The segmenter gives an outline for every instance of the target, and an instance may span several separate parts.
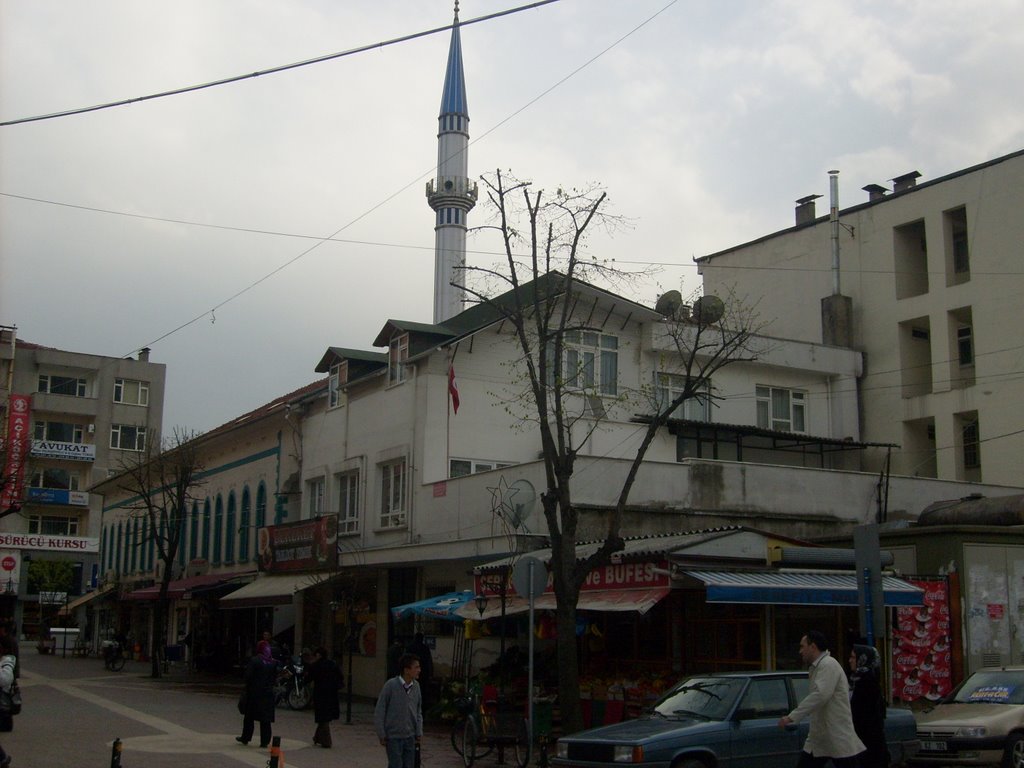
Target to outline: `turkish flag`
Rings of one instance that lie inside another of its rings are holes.
[[[457,415],[460,403],[460,399],[455,377],[454,365],[450,365],[448,377],[448,388],[452,403],[453,410]]]

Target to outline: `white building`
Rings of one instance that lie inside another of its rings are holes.
[[[892,194],[877,184],[865,186],[869,201],[838,210],[838,227],[831,227],[829,217],[815,217],[813,197],[800,199],[794,226],[698,259],[705,290],[713,294],[731,290],[774,311],[768,330],[773,335],[819,343],[838,325],[822,320],[823,315],[840,318],[841,342],[864,353],[864,369],[856,381],[864,440],[899,444],[891,456],[893,474],[1012,485],[1021,485],[1024,447],[1024,383],[1019,374],[1024,323],[1016,305],[1021,292],[1020,245],[1024,240],[1024,150],[924,183],[916,171],[896,178]],[[864,470],[878,470],[885,461],[883,450],[866,452]],[[837,232],[838,272],[833,272],[832,232]]]

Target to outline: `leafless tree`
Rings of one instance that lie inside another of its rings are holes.
[[[173,565],[183,542],[188,511],[195,500],[194,492],[202,483],[202,468],[196,436],[176,429],[173,435],[160,444],[152,445],[148,439],[146,449],[130,460],[122,462],[118,487],[127,494],[127,500],[121,507],[132,518],[146,520],[146,541],[139,542],[141,547],[154,546],[160,566],[160,590],[154,609],[150,647],[153,678],[161,677],[161,662],[169,604],[168,591],[173,575]]]
[[[658,397],[654,387],[621,395],[640,411],[633,420],[640,440],[608,517],[602,545],[589,556],[577,554],[578,509],[574,502],[574,476],[579,449],[601,420],[586,405],[589,396],[602,394],[589,388],[585,361],[565,355],[577,334],[601,330],[591,312],[583,310],[587,285],[626,285],[637,278],[610,263],[588,259],[585,248],[588,233],[599,228],[613,230],[627,222],[607,212],[607,192],[596,186],[580,189],[558,189],[552,194],[500,171],[482,178],[492,223],[480,229],[496,231],[503,244],[503,262],[494,267],[467,266],[460,286],[474,300],[492,308],[515,335],[522,385],[517,403],[523,418],[538,427],[546,479],[541,501],[552,551],[551,565],[556,602],[557,650],[560,710],[567,733],[583,727],[579,698],[579,662],[575,635],[577,607],[581,588],[591,570],[609,564],[613,553],[623,549],[622,521],[637,474],[656,435],[688,399],[712,397],[708,389],[712,376],[728,364],[752,360],[753,313],[713,297],[698,298],[690,312],[684,306],[672,307],[660,329],[672,350],[670,367],[684,384],[669,397]]]

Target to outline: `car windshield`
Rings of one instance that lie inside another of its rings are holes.
[[[741,678],[695,677],[684,681],[668,693],[655,705],[654,710],[659,715],[672,718],[687,717],[695,717],[717,720],[724,719],[732,709],[736,699],[744,687],[746,680]]]
[[[981,703],[1024,704],[1024,671],[988,670],[978,672],[971,676],[957,692],[952,700],[958,703]]]

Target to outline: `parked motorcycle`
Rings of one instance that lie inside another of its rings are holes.
[[[280,676],[275,686],[275,701],[276,705],[287,704],[292,710],[301,710],[306,708],[311,704],[312,698],[311,687],[306,677],[305,670],[305,664],[300,656],[293,656],[284,664],[284,670],[289,674]]]

